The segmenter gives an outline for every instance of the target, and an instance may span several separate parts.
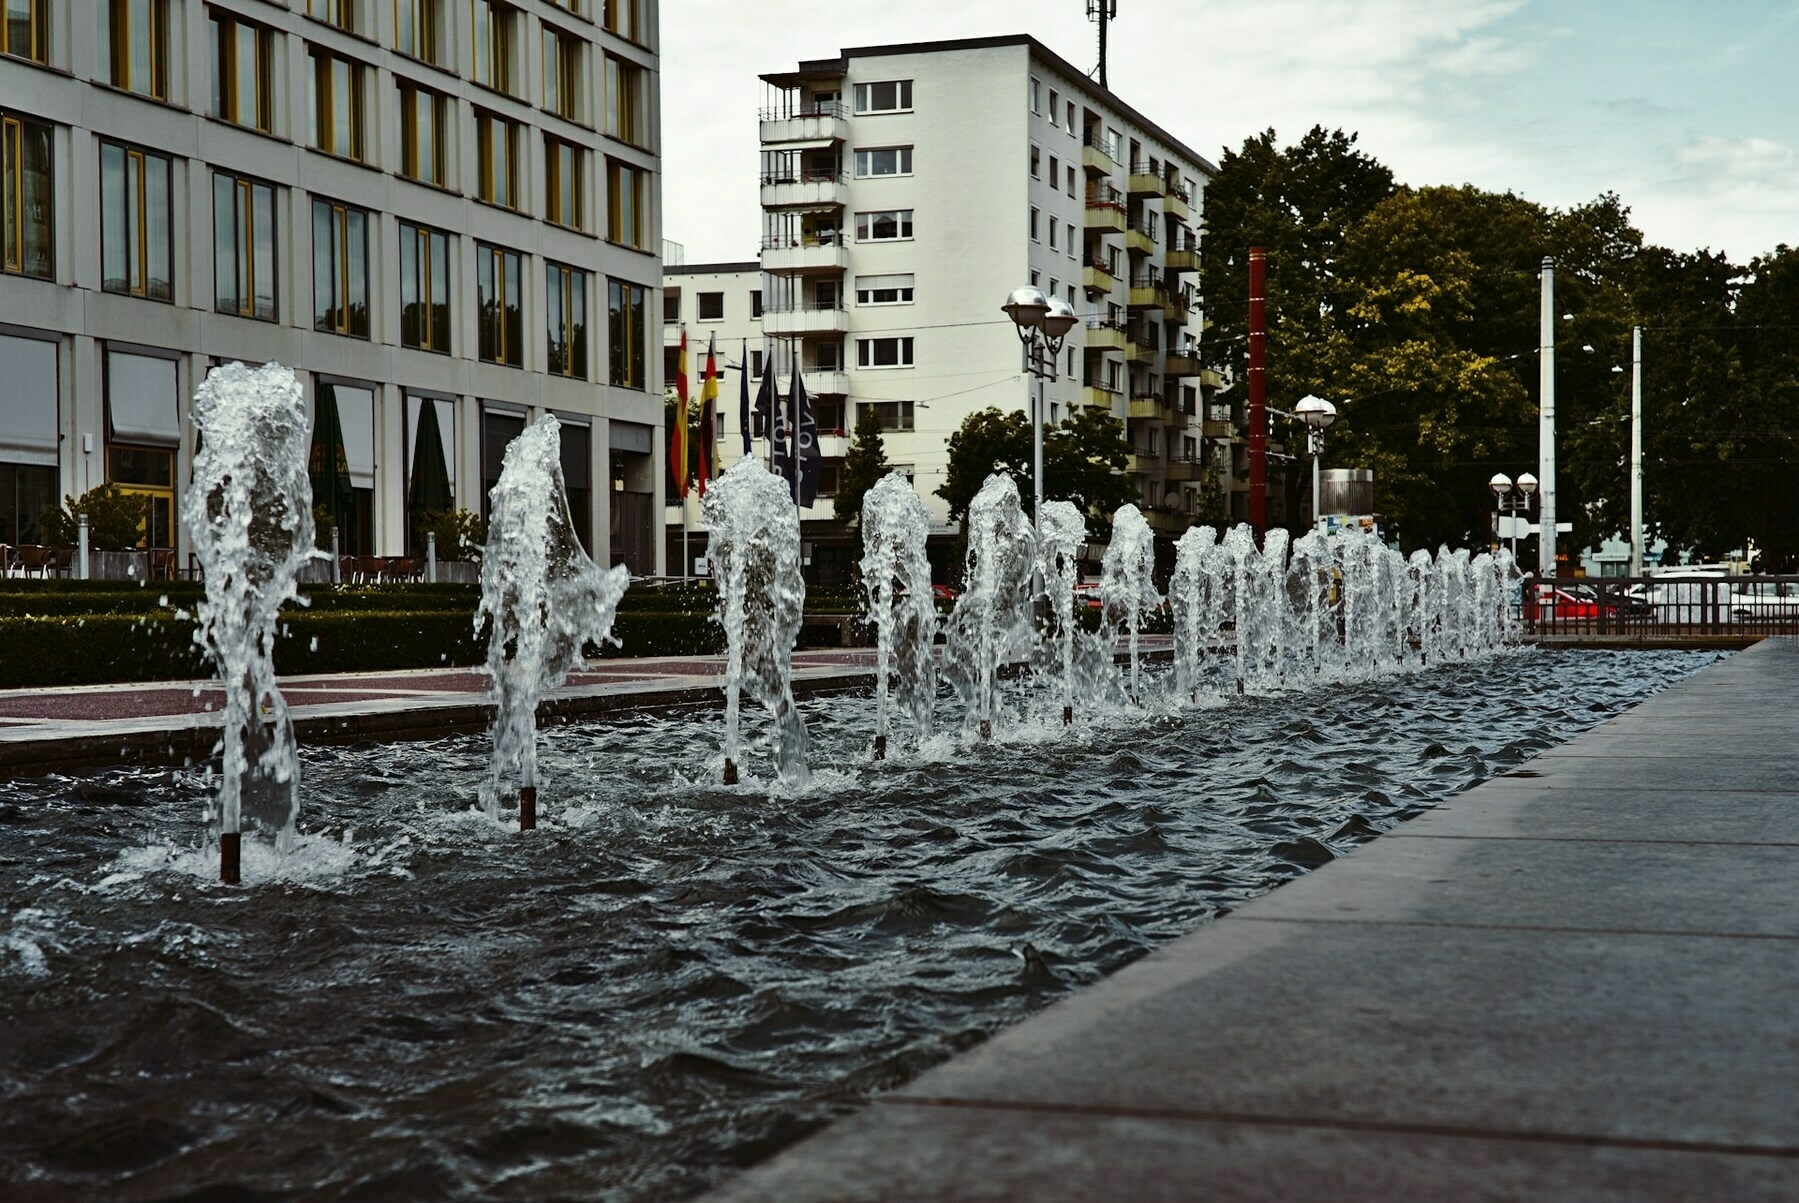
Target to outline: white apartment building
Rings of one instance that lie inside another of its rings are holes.
[[[758,263],[693,266],[671,276],[664,345],[680,325],[703,344],[710,329],[732,345],[754,326],[738,298],[757,290],[765,351],[783,387],[797,357],[818,410],[826,472],[810,520],[831,518],[829,484],[849,440],[862,405],[878,408],[889,460],[908,469],[942,530],[948,531],[948,506],[935,492],[946,476],[948,439],[970,412],[990,406],[1028,412],[1036,381],[1022,372],[1019,339],[1000,306],[1011,290],[1028,282],[1067,300],[1083,318],[1059,356],[1059,379],[1046,384],[1046,416],[1053,425],[1077,406],[1101,406],[1127,424],[1133,474],[1153,526],[1167,535],[1185,528],[1203,473],[1228,471],[1228,423],[1206,423],[1198,348],[1202,319],[1195,291],[1201,199],[1214,165],[1028,35],[852,49],[762,77],[767,90],[760,126],[763,239]],[[723,447],[727,465],[740,451],[735,404],[730,404]],[[699,296],[723,293],[724,310],[701,313]]]
[[[146,546],[187,552],[177,515],[195,444],[187,403],[213,364],[276,360],[297,370],[310,403],[329,384],[340,414],[356,501],[340,540],[345,551],[394,556],[415,549],[421,416],[435,416],[454,504],[482,512],[506,442],[539,412],[563,418],[564,460],[578,529],[595,559],[660,572],[662,366],[654,345],[661,271],[657,0],[9,0],[0,30],[0,150],[4,155],[4,266],[0,289],[0,544],[35,542],[43,509],[106,481],[149,498]]]

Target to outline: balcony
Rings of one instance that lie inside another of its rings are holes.
[[[1125,359],[1128,364],[1137,365],[1152,365],[1155,361],[1158,349],[1156,344],[1131,340],[1126,342],[1125,351]]]
[[[820,274],[846,271],[848,264],[848,251],[837,236],[807,235],[798,238],[765,240],[761,252],[761,267],[763,271],[780,274]]]
[[[1125,230],[1125,250],[1132,256],[1145,256],[1153,254],[1156,244],[1153,230],[1142,225],[1134,225]]]
[[[1116,234],[1123,233],[1127,227],[1126,215],[1122,205],[1108,202],[1096,202],[1090,195],[1085,209],[1084,226],[1086,232],[1097,235]]]
[[[1112,350],[1124,351],[1127,346],[1127,337],[1121,326],[1104,318],[1089,318],[1086,325],[1085,348],[1089,351]]]
[[[1203,369],[1200,374],[1202,387],[1211,390],[1219,390],[1225,388],[1225,381],[1221,373],[1213,369]]]
[[[1181,511],[1171,511],[1163,509],[1152,509],[1144,514],[1147,523],[1155,533],[1171,536],[1180,536],[1193,524],[1191,516]]]
[[[1165,180],[1149,163],[1140,161],[1132,164],[1128,178],[1127,188],[1133,197],[1159,197],[1165,195],[1167,188]]]
[[[1185,221],[1190,219],[1189,197],[1184,186],[1171,180],[1166,185],[1163,202],[1163,212]]]
[[[818,448],[821,458],[830,459],[840,459],[847,455],[850,439],[842,432],[830,432],[820,431],[817,437]],[[809,392],[811,387],[808,381]]]
[[[846,177],[841,171],[800,171],[790,173],[764,174],[761,179],[760,201],[764,208],[825,209],[843,207],[849,198]]]
[[[1202,478],[1205,468],[1197,459],[1182,455],[1169,458],[1166,464],[1166,479],[1172,482],[1195,482]]]
[[[1201,369],[1196,351],[1172,352],[1164,359],[1163,374],[1168,377],[1190,377],[1200,375]]]
[[[1082,265],[1082,284],[1085,289],[1103,293],[1110,293],[1118,287],[1118,277],[1104,261],[1095,260]]]
[[[1158,419],[1164,416],[1164,406],[1161,398],[1153,395],[1131,396],[1128,403],[1127,416],[1132,419]]]
[[[1111,176],[1118,172],[1119,166],[1105,148],[1092,139],[1093,135],[1089,134],[1084,137],[1082,151],[1082,167],[1088,174],[1096,176]]]
[[[1140,276],[1132,280],[1128,298],[1128,305],[1134,309],[1160,309],[1169,303],[1168,293],[1164,284],[1157,278]]]
[[[803,366],[804,380],[809,394],[816,396],[846,396],[849,391],[849,378],[847,372],[832,368]]]
[[[763,316],[763,332],[765,336],[842,336],[848,332],[849,323],[846,310],[839,304],[827,305],[802,305],[784,309],[765,309]]]
[[[1211,439],[1230,439],[1233,435],[1232,425],[1228,418],[1222,420],[1207,418],[1201,423],[1201,432],[1204,437]]]
[[[846,141],[847,137],[847,111],[841,103],[792,108],[764,109],[760,115],[759,135],[762,145],[772,145],[803,143],[823,144]]]
[[[1086,406],[1111,411],[1119,397],[1118,391],[1090,380],[1082,389],[1079,399],[1080,403]]]
[[[1191,293],[1187,288],[1168,287],[1168,302],[1165,308],[1165,319],[1185,324],[1190,314]]]
[[[1165,462],[1162,456],[1158,454],[1153,455],[1134,449],[1129,458],[1127,469],[1131,474],[1159,477],[1163,474]]]
[[[1197,239],[1188,235],[1178,239],[1167,248],[1164,261],[1164,269],[1171,274],[1177,274],[1183,272],[1197,272],[1200,267],[1200,253]]]

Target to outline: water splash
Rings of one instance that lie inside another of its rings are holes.
[[[1039,518],[1038,571],[1044,583],[1050,622],[1044,634],[1052,640],[1064,722],[1071,721],[1076,689],[1075,647],[1077,631],[1073,610],[1075,588],[1079,575],[1079,556],[1086,537],[1085,520],[1075,505],[1066,501],[1046,501]]]
[[[618,602],[628,586],[628,571],[620,565],[603,571],[581,550],[570,515],[561,465],[560,423],[546,413],[506,447],[500,478],[490,493],[489,531],[481,568],[482,599],[475,615],[476,631],[491,620],[486,666],[493,683],[495,708],[489,769],[480,794],[488,817],[498,818],[501,800],[516,783],[520,793],[521,827],[535,826],[536,712],[543,693],[560,686],[588,643],[599,644],[609,638]]]
[[[707,555],[719,600],[718,620],[725,630],[727,648],[725,680],[726,705],[724,749],[727,779],[732,779],[739,756],[740,696],[744,692],[768,708],[775,724],[776,770],[784,785],[803,785],[808,778],[806,729],[794,703],[791,681],[791,655],[802,620],[805,590],[800,564],[799,516],[786,482],[768,472],[755,457],[745,457],[728,469],[706,492],[701,507],[710,532]]]
[[[1175,565],[1169,588],[1169,600],[1172,617],[1177,692],[1184,701],[1193,702],[1208,673],[1208,661],[1221,645],[1224,610],[1224,556],[1218,545],[1216,531],[1210,526],[1190,527],[1177,543]]]
[[[967,522],[967,546],[963,593],[957,601],[948,626],[944,656],[945,673],[951,679],[983,734],[991,734],[997,703],[999,673],[1003,666],[1029,658],[1036,639],[1030,623],[1032,595],[1030,580],[1035,562],[1034,536],[1022,512],[1016,484],[1007,473],[991,474],[969,507]]]
[[[1140,674],[1140,639],[1144,621],[1163,601],[1154,584],[1155,555],[1154,535],[1137,506],[1126,503],[1114,513],[1112,539],[1103,557],[1100,591],[1102,603],[1101,647],[1111,661],[1122,633],[1128,649],[1127,697],[1134,703],[1141,703]]]
[[[272,639],[280,605],[294,596],[297,572],[316,552],[308,462],[308,422],[300,387],[291,369],[272,362],[257,369],[233,362],[213,368],[195,396],[192,414],[201,445],[195,454],[192,484],[183,495],[182,516],[204,574],[206,599],[197,606],[195,639],[218,668],[224,693],[221,782],[218,797],[207,818],[221,836],[221,876],[229,882],[238,880],[238,840],[244,817],[273,834],[279,853],[291,847],[299,803],[299,766],[289,709],[275,682]]]
[[[889,668],[891,660],[898,676],[900,702],[910,715],[920,742],[931,735],[935,689],[934,639],[938,623],[926,545],[930,527],[930,511],[905,475],[896,471],[881,479],[864,496],[861,519],[864,554],[860,567],[870,618],[877,632],[876,689],[876,755],[884,755],[889,731]]]

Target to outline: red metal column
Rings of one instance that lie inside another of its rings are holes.
[[[1259,541],[1266,530],[1267,475],[1266,462],[1268,426],[1265,396],[1265,250],[1259,246],[1249,249],[1248,366],[1248,457],[1249,479],[1248,520]]]

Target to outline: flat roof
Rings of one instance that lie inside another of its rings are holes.
[[[674,266],[664,266],[662,275],[667,276],[693,274],[718,274],[761,270],[759,261],[699,264],[689,264]]]
[[[908,43],[848,48],[841,50],[837,59],[800,60],[797,70],[764,74],[758,78],[774,86],[791,86],[808,81],[840,77],[847,73],[849,59],[859,57],[933,53],[943,51],[1023,46],[1053,67],[1061,70],[1116,107],[1120,113],[1194,162],[1209,176],[1217,175],[1217,166],[1127,103],[1109,88],[1100,86],[1088,73],[1078,69],[1030,35],[1014,34],[974,38],[938,40]]]

